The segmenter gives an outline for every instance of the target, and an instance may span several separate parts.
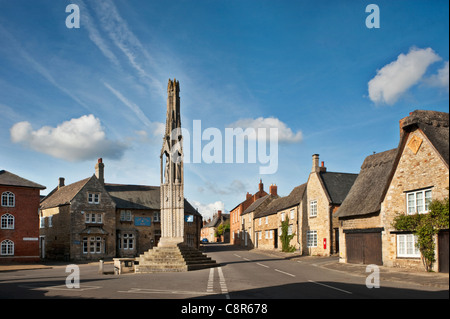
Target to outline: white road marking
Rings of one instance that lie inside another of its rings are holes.
[[[227,287],[223,273],[222,268],[220,267],[218,267],[219,281],[222,293],[224,293],[226,298],[226,299],[230,299],[230,296],[229,296]]]
[[[295,275],[289,273],[276,269],[274,269],[275,271],[288,275],[292,277],[295,277]]]
[[[156,294],[168,294],[197,295],[202,295],[206,294],[204,292],[188,291],[167,290],[158,289],[138,288],[130,288],[129,290],[125,291],[119,291],[117,292],[126,293],[135,293]],[[206,293],[209,294],[211,293]]]
[[[331,286],[321,283],[310,280],[308,280],[309,282],[319,285],[327,287],[333,289],[349,294],[351,294],[353,293],[342,289],[341,289]]]
[[[214,276],[214,268],[210,268],[210,270],[207,286],[207,290],[205,290],[209,293],[211,293],[213,292]]]
[[[269,266],[259,263],[255,263],[258,265],[266,268],[271,268]]]

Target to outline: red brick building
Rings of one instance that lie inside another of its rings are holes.
[[[230,240],[231,244],[240,245],[241,239],[243,240],[242,234],[243,234],[242,230],[242,226],[241,215],[250,205],[258,199],[267,195],[269,195],[264,190],[262,180],[260,180],[259,186],[259,190],[253,195],[247,192],[245,200],[233,208],[230,212]]]
[[[40,198],[40,190],[46,189],[46,187],[30,181],[4,170],[0,170],[0,217],[1,221],[0,226],[0,263],[21,262],[30,262],[39,260],[39,217],[38,213]]]

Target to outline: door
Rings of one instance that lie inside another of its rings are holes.
[[[438,237],[438,252],[439,268],[439,272],[448,273],[449,273],[449,231],[447,230],[448,231],[443,231],[439,232]]]
[[[40,255],[42,259],[45,259],[45,236],[40,236],[39,239],[40,239],[39,243],[40,251]]]
[[[382,254],[381,233],[378,232],[374,233],[346,233],[347,259],[347,263],[367,264],[371,264],[382,265]]]
[[[274,234],[274,248],[277,249],[278,247],[278,229],[275,229],[273,230]]]

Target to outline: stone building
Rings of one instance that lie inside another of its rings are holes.
[[[255,215],[254,220],[254,228],[255,232],[254,236],[255,240],[255,247],[263,249],[281,249],[281,242],[279,237],[281,234],[281,224],[285,219],[289,219],[289,233],[294,233],[295,235],[290,244],[299,250],[300,244],[299,220],[298,216],[302,209],[302,201],[306,188],[306,184],[302,184],[302,185],[295,187],[288,196],[280,197],[273,200]]]
[[[92,177],[64,186],[65,178],[59,178],[59,185],[42,200],[40,214],[40,233],[42,244],[42,257],[50,259],[79,260],[97,260],[101,258],[126,257],[135,257],[156,246],[161,236],[160,211],[160,187],[156,186],[117,184],[104,183],[104,165],[101,158],[95,166],[95,173]],[[185,232],[185,240],[188,245],[198,248],[200,243],[199,239],[202,217],[185,198],[184,202]]]
[[[214,214],[212,220],[205,221],[203,226],[201,230],[201,239],[206,238],[210,242],[229,242],[230,240],[229,231],[220,236],[216,236],[217,230],[220,225],[224,225],[229,224],[230,220],[230,214],[223,214],[221,210],[218,210],[216,214]]]
[[[327,256],[339,252],[339,226],[336,212],[346,197],[356,178],[357,174],[335,172],[328,172],[323,162],[319,167],[319,155],[315,153],[312,157],[312,170],[308,178],[306,189],[303,199],[301,225],[300,229],[302,246],[302,254],[307,255]]]
[[[0,170],[0,217],[1,221],[0,228],[0,263],[21,262],[33,262],[39,260],[39,220],[38,215],[40,196],[40,191],[46,187],[16,175],[5,170]]]
[[[255,227],[254,220],[257,215],[268,206],[271,202],[279,197],[277,193],[277,186],[272,184],[269,188],[269,194],[256,200],[241,214],[240,245],[246,248],[250,248],[257,247],[257,242],[258,238],[255,234]]]
[[[400,140],[397,148],[367,157],[362,165],[360,174],[338,213],[341,226],[341,245],[340,258],[342,262],[359,263],[373,263],[387,266],[423,269],[420,253],[415,245],[416,239],[414,234],[395,230],[392,225],[394,218],[399,214],[428,213],[428,203],[433,199],[441,200],[449,196],[449,113],[416,110],[406,117],[400,120]],[[443,230],[436,237],[436,250],[437,262],[434,266],[435,271],[448,272],[448,230]]]

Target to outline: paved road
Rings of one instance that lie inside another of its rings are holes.
[[[5,299],[40,298],[101,298],[124,299],[176,299],[203,300],[207,299],[229,301],[240,299],[262,300],[263,299],[364,299],[381,298],[385,299],[436,298],[449,298],[448,289],[409,283],[392,282],[384,280],[380,282],[380,288],[367,289],[365,277],[346,272],[331,270],[321,266],[330,262],[331,258],[303,258],[292,260],[285,260],[257,252],[238,249],[229,245],[219,245],[209,244],[205,249],[208,255],[220,263],[220,267],[182,273],[104,275],[98,274],[98,264],[79,265],[80,275],[80,288],[67,287],[66,278],[73,273],[66,271],[66,264],[43,269],[8,271],[0,272],[0,298]]]

